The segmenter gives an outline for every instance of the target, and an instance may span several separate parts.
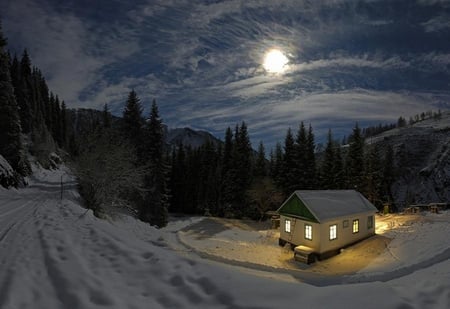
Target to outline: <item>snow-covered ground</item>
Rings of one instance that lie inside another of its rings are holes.
[[[57,171],[47,171],[36,169],[28,188],[17,190],[0,189],[0,309],[30,308],[272,308],[450,308],[450,262],[448,258],[436,263],[412,263],[412,268],[402,274],[401,270],[408,265],[387,265],[383,273],[392,273],[393,268],[401,271],[391,278],[379,277],[378,281],[367,280],[358,273],[352,279],[369,282],[346,284],[342,283],[320,287],[301,282],[289,273],[260,271],[221,263],[202,258],[178,242],[178,231],[188,229],[190,225],[201,224],[202,218],[175,219],[166,229],[157,230],[141,222],[126,217],[112,221],[101,220],[94,217],[90,211],[80,208],[74,180],[64,168]],[[434,251],[449,250],[445,237],[438,234],[448,234],[448,221],[440,227],[432,227],[423,222],[420,236],[411,228],[411,235],[416,234],[417,244],[412,240],[406,245],[394,238],[390,243],[392,253],[398,256],[402,250],[420,256],[420,261],[426,257],[425,249]],[[63,199],[59,199],[61,175],[65,184]],[[375,273],[368,267],[363,275],[375,277],[380,269]],[[428,243],[426,249],[419,246],[424,243]],[[379,263],[384,263],[381,254]]]

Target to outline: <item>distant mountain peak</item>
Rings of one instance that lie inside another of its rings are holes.
[[[202,130],[195,130],[188,127],[183,128],[178,128],[168,129],[166,133],[166,143],[172,146],[180,145],[181,144],[185,146],[189,146],[193,148],[197,148],[201,146],[207,142],[212,142],[215,146],[223,142],[217,138],[210,133]]]

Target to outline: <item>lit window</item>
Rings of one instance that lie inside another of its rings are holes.
[[[308,224],[305,224],[305,239],[312,240],[312,226]]]
[[[332,225],[330,226],[330,230],[329,239],[332,240],[333,240],[337,238],[337,225]]]
[[[354,221],[353,219],[353,233],[358,233],[359,231],[359,219],[355,219]]]
[[[372,229],[374,224],[374,220],[373,216],[369,216],[368,219],[367,223],[367,227],[368,229]]]
[[[291,231],[291,220],[287,219],[285,221],[285,232],[290,233]]]
[[[343,228],[347,228],[349,224],[349,221],[348,220],[344,220],[343,223]]]

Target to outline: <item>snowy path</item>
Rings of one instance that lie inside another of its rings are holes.
[[[276,273],[260,272],[185,257],[181,247],[168,249],[167,244],[176,245],[176,231],[192,222],[177,222],[162,230],[157,230],[130,218],[112,222],[98,219],[78,205],[74,183],[69,181],[62,202],[59,197],[59,181],[61,173],[39,171],[28,188],[19,190],[0,190],[0,309],[38,308],[49,309],[56,308],[226,308],[298,308],[300,303],[304,308],[347,308],[351,307],[380,308],[448,308],[450,304],[450,264],[448,260],[392,281],[321,287],[312,286],[304,283],[280,281],[283,276]]]

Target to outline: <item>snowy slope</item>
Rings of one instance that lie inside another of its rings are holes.
[[[50,171],[36,169],[28,188],[17,190],[0,189],[0,309],[30,308],[258,308],[450,308],[450,260],[445,261],[386,282],[370,282],[358,284],[343,284],[318,287],[299,282],[289,275],[251,270],[217,263],[200,258],[176,242],[176,232],[199,219],[195,218],[175,221],[161,231],[130,218],[118,219],[112,222],[97,219],[92,214],[79,206],[74,180],[66,170]],[[59,199],[61,175],[65,184],[63,199]]]
[[[369,138],[367,142],[379,145],[383,149],[389,145],[392,146],[395,154],[396,179],[391,189],[393,193],[395,202],[401,208],[408,205],[417,203],[446,202],[450,202],[450,112],[443,112],[441,119],[429,119],[416,123],[413,125],[395,129],[384,132],[374,137]]]

